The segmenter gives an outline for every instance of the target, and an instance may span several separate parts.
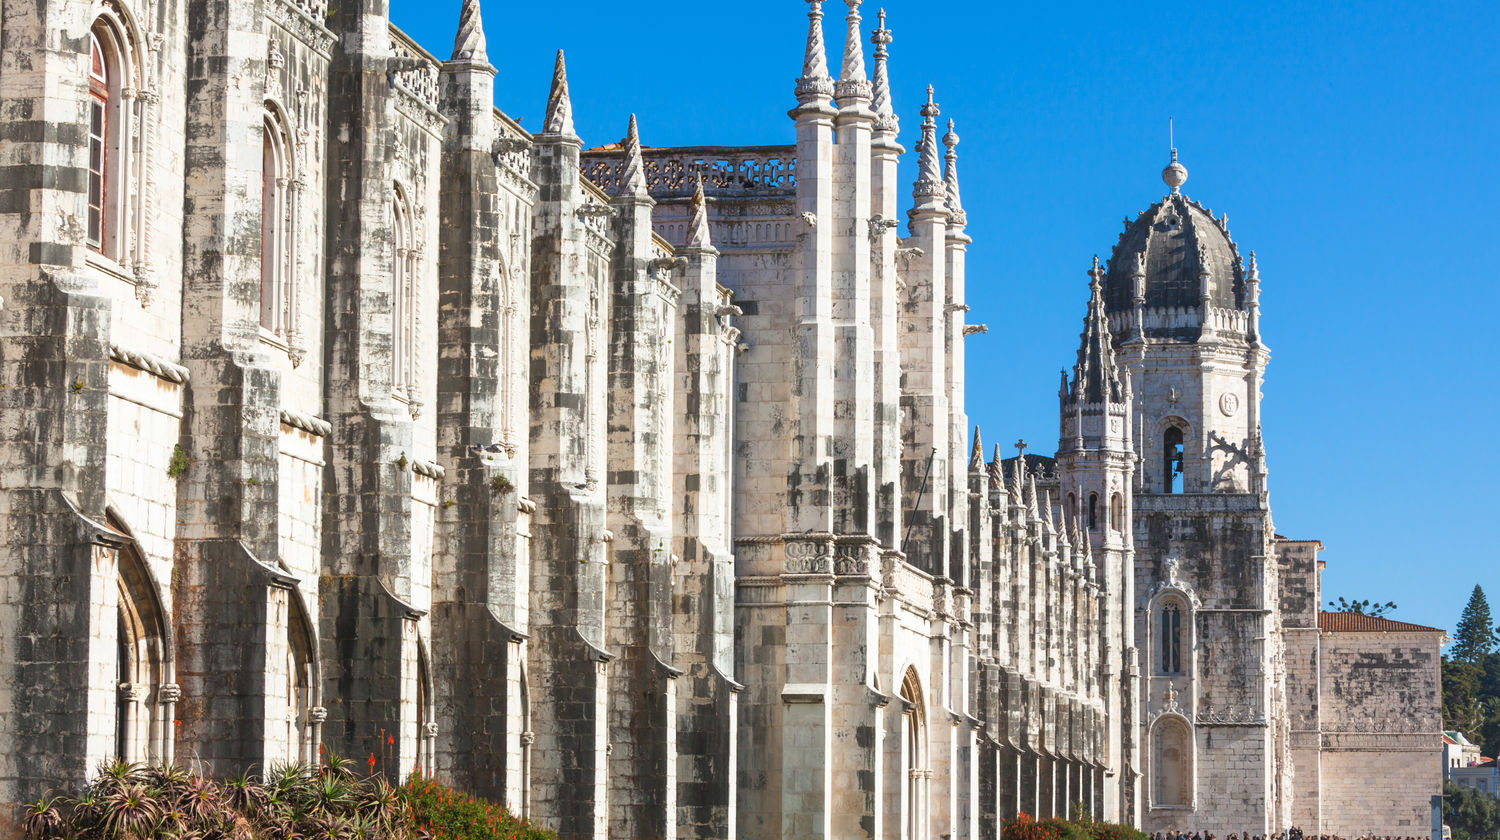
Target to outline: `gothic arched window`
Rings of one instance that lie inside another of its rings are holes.
[[[1179,483],[1183,475],[1184,438],[1182,430],[1175,425],[1166,429],[1163,436],[1163,492],[1168,494],[1180,492],[1184,489]]]
[[[287,332],[287,304],[289,280],[292,272],[291,262],[290,207],[288,191],[291,180],[291,148],[290,137],[278,116],[268,108],[264,120],[261,195],[262,200],[260,302],[259,322],[262,327],[280,337]]]
[[[1098,508],[1099,496],[1095,493],[1090,493],[1088,497],[1088,504],[1087,517],[1088,529],[1092,531],[1098,530]]]
[[[1164,604],[1159,613],[1159,628],[1158,647],[1160,652],[1159,671],[1163,674],[1174,675],[1182,673],[1182,627],[1183,627],[1181,606],[1173,600]]]
[[[1152,783],[1151,800],[1154,807],[1180,807],[1189,805],[1191,801],[1191,783],[1192,735],[1185,721],[1175,716],[1166,716],[1157,722],[1152,731]]]
[[[1117,532],[1123,530],[1124,511],[1123,510],[1123,496],[1119,493],[1114,493],[1111,498],[1109,514],[1109,525],[1111,529]]]
[[[122,213],[125,206],[123,175],[126,158],[123,145],[129,139],[122,130],[126,122],[124,95],[127,55],[125,41],[109,18],[101,17],[89,31],[90,55],[89,61],[87,244],[90,249],[112,259],[119,259],[122,245]]]
[[[926,800],[925,735],[925,713],[920,682],[914,669],[908,668],[901,687],[901,697],[904,702],[902,750],[904,756],[906,815],[904,826],[903,840],[925,840]]]
[[[161,709],[165,701],[160,690],[166,680],[166,626],[160,603],[145,560],[132,543],[118,551],[117,669],[118,699],[115,727],[115,752],[120,760],[130,762],[158,762],[168,760],[168,745],[174,734]]]
[[[411,213],[404,196],[398,188],[393,206],[393,245],[394,251],[393,280],[393,365],[392,376],[393,390],[407,398],[413,397],[414,326],[415,270],[415,247]]]

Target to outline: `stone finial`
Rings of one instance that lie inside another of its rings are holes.
[[[966,223],[966,214],[962,208],[958,176],[956,147],[961,140],[954,130],[954,122],[951,118],[947,124],[947,131],[942,139],[947,150],[945,158],[945,173],[944,177],[946,197],[951,219],[956,227],[964,227]]]
[[[877,115],[876,130],[893,134],[897,133],[899,124],[893,108],[887,67],[888,55],[888,46],[893,40],[892,33],[885,26],[885,12],[882,8],[878,14],[878,27],[872,34],[871,41],[875,46],[872,108]]]
[[[913,194],[920,204],[922,199],[941,199],[945,197],[946,189],[937,150],[936,129],[935,118],[941,114],[939,107],[933,100],[933,88],[930,84],[927,88],[927,99],[920,112],[923,117],[920,139],[917,144],[919,159],[918,180],[914,183]]]
[[[1246,273],[1246,283],[1250,285],[1259,285],[1259,280],[1257,260],[1255,252],[1252,250],[1249,254],[1249,258]]]
[[[804,104],[832,96],[834,90],[832,79],[829,77],[822,31],[822,0],[809,0],[809,28],[801,77],[797,81],[795,95],[799,102]]]
[[[1090,294],[1074,374],[1071,396],[1078,403],[1124,402],[1124,397],[1105,310],[1102,287],[1106,272],[1095,254],[1088,273],[1090,280]]]
[[[486,42],[480,10],[480,0],[464,0],[461,10],[459,26],[456,36],[451,60],[478,63],[487,63]]]
[[[647,196],[647,186],[644,171],[641,142],[640,144],[636,115],[630,114],[625,145],[625,156],[620,181],[620,194],[640,197]]]
[[[971,471],[976,471],[982,468],[983,464],[980,428],[977,424],[974,429],[973,443],[971,449],[971,454],[970,467]]]
[[[858,8],[864,0],[845,0],[849,10],[846,19],[846,37],[840,78],[835,87],[836,95],[843,105],[852,105],[859,101],[870,101],[872,94],[871,84],[866,77],[862,44],[861,19]]]
[[[576,137],[573,120],[563,50],[559,49],[556,56],[555,66],[544,119],[542,134],[555,136]]]
[[[686,247],[696,249],[707,249],[712,247],[708,221],[702,174],[698,173],[691,205],[691,216],[688,227]]]
[[[1173,195],[1179,194],[1181,186],[1188,180],[1188,170],[1178,162],[1177,150],[1174,146],[1171,150],[1171,162],[1162,170],[1162,179],[1169,187]]]

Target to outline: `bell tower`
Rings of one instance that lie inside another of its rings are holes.
[[[1188,174],[1173,148],[1171,161],[1161,174],[1170,192],[1125,225],[1102,284],[1103,306],[1117,361],[1133,391],[1130,426],[1138,459],[1130,507],[1139,698],[1133,698],[1139,742],[1140,827],[1146,831],[1279,832],[1290,794],[1285,784],[1287,715],[1277,573],[1259,417],[1261,382],[1269,356],[1259,334],[1259,276],[1253,255],[1245,262],[1230,236],[1227,219],[1181,193]]]

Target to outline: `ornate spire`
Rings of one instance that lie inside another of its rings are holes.
[[[961,140],[954,130],[954,122],[951,118],[947,124],[947,131],[942,139],[947,150],[945,158],[945,182],[946,198],[952,220],[957,227],[966,226],[966,216],[961,203],[957,165],[956,147]]]
[[[797,81],[795,95],[799,102],[805,104],[821,98],[832,97],[834,90],[832,80],[828,74],[821,22],[823,17],[821,9],[822,0],[809,0],[809,28],[803,66],[802,75]]]
[[[555,67],[547,104],[542,133],[548,135],[572,137],[576,136],[572,115],[572,109],[569,94],[563,50],[559,49],[556,56]]]
[[[914,183],[913,194],[920,204],[922,199],[942,199],[946,191],[937,151],[936,128],[935,119],[940,113],[939,106],[933,101],[933,88],[930,84],[927,88],[927,99],[920,112],[923,117],[920,139],[917,144],[919,159],[918,180]]]
[[[686,247],[694,249],[707,249],[712,247],[707,216],[706,200],[703,187],[703,179],[701,171],[697,177],[691,204],[691,216],[689,222]]]
[[[1113,347],[1105,312],[1102,289],[1105,273],[1096,254],[1089,272],[1091,290],[1072,386],[1071,397],[1074,401],[1084,403],[1119,402],[1123,399],[1118,369],[1115,363]]]
[[[620,195],[643,196],[647,195],[647,186],[643,169],[642,151],[638,131],[637,120],[635,114],[630,114],[627,133],[625,141],[625,155],[624,166],[620,179]]]
[[[1034,520],[1040,519],[1040,514],[1038,508],[1039,497],[1034,474],[1027,477],[1026,495],[1029,515]]]
[[[869,101],[872,95],[871,84],[866,77],[861,34],[859,7],[864,0],[845,0],[849,10],[846,19],[847,30],[840,78],[835,87],[836,95],[843,105],[853,105],[857,100]]]
[[[898,120],[894,112],[891,97],[887,66],[888,46],[893,40],[892,34],[885,26],[885,12],[882,8],[878,14],[878,26],[872,35],[871,41],[875,46],[872,108],[877,115],[876,130],[895,134],[898,130]]]
[[[981,436],[980,431],[980,427],[976,425],[974,431],[973,443],[971,449],[971,459],[969,464],[971,471],[976,471],[982,468],[983,464]]]
[[[455,39],[451,60],[479,63],[487,63],[486,42],[481,16],[479,0],[464,0],[461,10],[459,26]]]
[[[1035,506],[1038,510],[1039,517],[1045,533],[1059,534],[1060,532],[1056,525],[1056,520],[1052,506],[1050,494],[1043,494],[1039,495],[1033,480],[1032,489]]]

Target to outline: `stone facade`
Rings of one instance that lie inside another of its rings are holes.
[[[926,90],[904,237],[898,136],[883,12],[867,71],[859,0],[848,0],[838,80],[828,68],[821,3],[814,0],[787,146],[648,148],[633,117],[621,142],[584,150],[560,53],[542,126],[532,135],[498,109],[477,0],[464,0],[451,59],[441,62],[390,25],[384,0],[45,0],[0,10],[0,541],[0,831],[12,830],[18,804],[81,781],[100,760],[189,761],[215,775],[340,752],[391,776],[432,772],[558,830],[563,838],[997,838],[1004,817],[1084,813],[1157,827],[1352,826],[1354,795],[1318,778],[1349,777],[1364,755],[1417,768],[1405,726],[1427,726],[1436,647],[1425,629],[1378,636],[1319,631],[1316,544],[1277,541],[1271,528],[1256,414],[1265,352],[1256,335],[1255,263],[1243,271],[1222,222],[1174,193],[1121,241],[1131,254],[1094,267],[1078,362],[1062,384],[1058,457],[987,457],[965,414],[964,342],[986,330],[966,323],[966,233],[956,129]],[[1150,237],[1175,213],[1174,237],[1204,232],[1197,292]],[[1156,486],[1166,428],[1182,432],[1185,494]],[[1401,690],[1423,713],[1382,723],[1373,690]],[[1167,604],[1178,609],[1171,654],[1150,641]]]

